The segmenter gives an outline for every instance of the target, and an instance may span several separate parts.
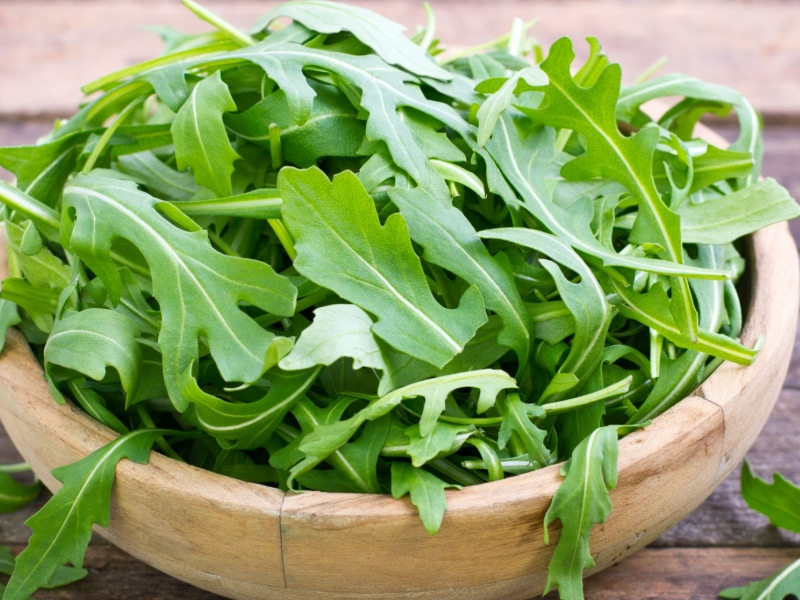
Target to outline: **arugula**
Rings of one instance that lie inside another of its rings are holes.
[[[617,439],[686,396],[724,359],[748,365],[757,353],[739,342],[743,314],[735,284],[745,268],[737,239],[800,212],[787,191],[772,180],[759,181],[760,125],[753,107],[735,91],[677,74],[622,87],[620,70],[591,38],[586,63],[575,69],[571,41],[561,39],[547,49],[521,44],[525,32],[457,54],[442,55],[431,26],[409,39],[399,26],[368,10],[320,0],[277,5],[244,32],[190,0],[184,4],[215,30],[191,35],[164,30],[165,53],[86,84],[87,102],[36,145],[0,149],[0,164],[16,174],[16,186],[0,182],[10,273],[0,289],[0,333],[16,325],[36,348],[55,399],[72,401],[123,436],[88,461],[58,472],[65,484],[54,503],[31,522],[35,532],[12,577],[11,592],[17,598],[44,584],[51,567],[67,559],[78,565],[93,520],[105,518],[108,481],[120,456],[144,457],[145,446],[218,473],[295,491],[309,489],[408,496],[431,534],[446,520],[446,489],[500,479],[563,461],[565,477],[545,520],[563,524],[547,582],[564,597],[580,599],[592,528],[609,515]],[[732,112],[740,124],[740,136],[730,147],[717,147],[695,137],[695,126],[704,115]],[[642,106],[655,98],[669,103],[663,116],[653,120]],[[154,431],[189,429],[193,438],[158,439]],[[82,519],[65,507],[77,498]],[[97,486],[96,501],[79,492]]]
[[[774,482],[770,484],[754,475],[749,462],[744,460],[741,472],[741,494],[750,508],[768,517],[772,525],[800,534],[800,513],[797,508],[800,504],[800,488],[777,472],[774,477]],[[737,600],[782,600],[795,597],[800,587],[800,561],[799,559],[777,573],[762,580],[753,582],[743,587],[725,589],[719,593],[719,597]]]

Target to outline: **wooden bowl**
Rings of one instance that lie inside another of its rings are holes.
[[[542,592],[552,548],[543,543],[542,518],[560,481],[558,464],[529,474],[448,492],[448,508],[439,534],[427,534],[410,502],[385,496],[312,492],[297,494],[233,480],[154,454],[148,466],[122,461],[113,490],[110,528],[98,532],[131,555],[179,579],[221,595],[239,599],[390,598],[406,595],[416,598],[528,598]],[[590,543],[599,571],[646,545],[700,504],[740,461],[767,419],[785,378],[795,338],[800,273],[796,248],[785,222],[749,237],[748,301],[743,341],[750,346],[763,334],[766,341],[755,363],[747,368],[725,363],[697,390],[647,427],[620,441],[619,484],[612,494],[613,510],[606,523],[594,529]],[[52,400],[40,368],[22,337],[13,330],[0,360],[0,410],[2,422],[19,451],[49,488],[57,488],[50,469],[79,459],[112,439],[114,434],[71,405],[59,406]],[[551,545],[559,532],[553,527]]]

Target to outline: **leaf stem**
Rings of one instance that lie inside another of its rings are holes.
[[[183,5],[185,6],[200,19],[210,24],[227,35],[233,40],[237,41],[243,46],[254,46],[257,42],[255,39],[238,29],[214,13],[202,6],[192,0],[182,0]]]

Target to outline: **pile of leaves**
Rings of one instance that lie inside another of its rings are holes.
[[[735,241],[769,224],[797,216],[797,205],[775,180],[759,180],[761,149],[759,117],[747,101],[731,89],[672,74],[623,87],[620,70],[591,38],[587,62],[577,68],[571,40],[558,39],[545,54],[519,22],[510,35],[469,52],[442,54],[432,25],[407,38],[400,26],[363,9],[320,1],[278,5],[244,33],[188,0],[188,8],[216,27],[210,33],[186,35],[164,28],[165,54],[86,85],[87,102],[36,145],[0,149],[0,164],[16,175],[16,185],[0,184],[11,271],[0,292],[0,332],[16,324],[37,350],[55,398],[68,397],[122,437],[59,475],[67,484],[30,524],[35,532],[8,587],[7,597],[22,598],[41,585],[58,562],[82,563],[81,543],[52,541],[53,523],[69,522],[82,531],[107,518],[106,481],[85,481],[125,456],[144,461],[152,443],[168,455],[229,476],[286,489],[409,495],[429,532],[438,530],[446,510],[445,489],[501,479],[563,461],[565,479],[545,519],[563,523],[547,583],[565,598],[582,598],[581,572],[592,565],[588,532],[610,512],[609,490],[615,486],[617,438],[666,410],[700,383],[723,359],[749,365],[757,351],[738,342],[743,317],[735,285],[745,266]],[[726,148],[696,138],[695,125],[704,114],[736,116],[740,137]],[[643,104],[669,98],[661,117],[650,118]]]

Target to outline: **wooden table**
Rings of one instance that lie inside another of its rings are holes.
[[[560,2],[556,0],[520,1],[434,0],[439,36],[450,46],[476,43],[505,32],[514,16],[541,19],[531,32],[546,45],[563,34],[579,40],[591,34],[599,38],[611,59],[621,63],[628,81],[665,54],[670,56],[669,68],[735,87],[747,95],[764,115],[766,148],[764,172],[789,188],[795,198],[800,198],[800,9],[791,2],[767,2],[674,0],[668,3],[640,3],[621,0]],[[81,97],[77,86],[105,73],[153,56],[161,46],[155,35],[140,29],[139,25],[168,23],[189,30],[204,29],[173,0],[102,2],[98,0],[4,0],[0,9],[0,145],[31,143],[48,130],[54,118],[67,116]],[[586,581],[586,596],[589,600],[698,599],[714,598],[719,590],[767,576],[800,556],[800,536],[776,530],[763,518],[749,510],[740,497],[737,469],[697,510],[647,548]],[[124,600],[185,600],[217,597],[188,586],[154,570],[96,537],[85,556],[90,575],[78,584],[58,590],[37,592],[38,599]],[[800,483],[800,347],[797,343],[787,379],[772,417],[748,455],[758,475],[769,478],[775,470]],[[0,543],[21,551],[29,534],[23,522],[45,501],[45,496],[35,505],[10,515],[0,515]],[[274,3],[240,0],[205,3],[233,23],[244,27]],[[420,1],[388,0],[359,2],[411,27],[425,20]],[[0,431],[0,460],[10,463],[18,459],[6,436]],[[796,240],[800,240],[800,221],[791,225]],[[730,137],[736,132],[723,125],[717,130]]]

